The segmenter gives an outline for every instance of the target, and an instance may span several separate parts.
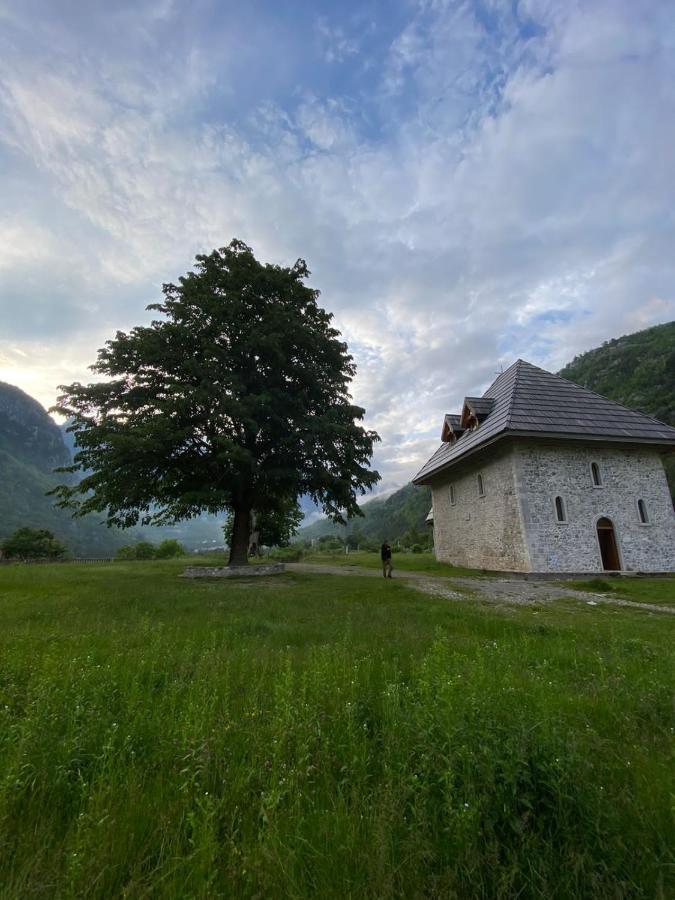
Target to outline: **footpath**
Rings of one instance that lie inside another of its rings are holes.
[[[675,615],[675,607],[633,601],[598,593],[575,590],[560,582],[545,581],[539,582],[512,577],[484,576],[475,578],[440,576],[399,570],[394,570],[394,579],[406,582],[408,586],[425,594],[455,601],[482,602],[531,606],[563,600],[570,600],[591,605],[603,605],[625,607],[652,613]],[[379,570],[347,565],[336,566],[303,563],[285,564],[288,571],[345,576],[383,577]]]

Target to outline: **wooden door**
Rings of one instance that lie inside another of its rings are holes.
[[[621,565],[613,523],[609,518],[603,517],[597,521],[597,533],[602,561],[603,569],[607,571],[617,571],[621,569]]]

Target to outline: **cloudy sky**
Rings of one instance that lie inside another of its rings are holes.
[[[382,438],[375,461],[383,475],[382,490],[405,483],[436,447],[443,413],[458,410],[463,395],[478,393],[518,356],[552,370],[606,339],[675,318],[675,12],[671,0],[291,0],[0,0],[0,380],[12,382],[50,406],[59,383],[86,379],[97,348],[116,331],[147,321],[146,304],[160,299],[160,285],[188,270],[196,253],[241,238],[263,259],[288,265],[302,255],[360,366],[353,394]]]

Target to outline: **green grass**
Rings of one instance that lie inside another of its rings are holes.
[[[292,574],[255,581],[181,581],[183,561],[81,566],[3,567],[0,571],[0,895],[4,897],[235,897],[664,898],[672,895],[668,791],[673,720],[672,624],[668,618],[635,610],[570,604],[497,610],[477,603],[444,601],[417,594],[402,581]]]
[[[637,602],[644,602],[652,604],[675,605],[675,577],[626,577],[616,576],[611,578],[595,578],[584,581],[570,582],[568,586],[581,590],[600,593]]]
[[[482,570],[467,568],[437,561],[432,553],[395,552],[392,557],[394,570],[452,577],[479,577],[486,573]],[[302,562],[317,564],[348,566],[356,566],[381,570],[382,565],[379,553],[357,552],[344,553],[344,552],[306,553]]]

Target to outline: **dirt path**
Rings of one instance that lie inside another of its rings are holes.
[[[394,578],[404,581],[414,589],[431,596],[438,596],[452,600],[469,601],[478,599],[485,602],[525,605],[545,604],[556,600],[567,599],[592,605],[618,606],[671,615],[675,614],[675,607],[631,601],[598,593],[584,592],[572,589],[561,583],[549,581],[532,581],[516,578],[483,577],[474,578],[439,576],[396,570]],[[301,563],[287,564],[288,570],[311,573],[350,576],[382,577],[380,570],[347,565],[335,566]]]

